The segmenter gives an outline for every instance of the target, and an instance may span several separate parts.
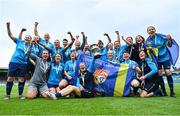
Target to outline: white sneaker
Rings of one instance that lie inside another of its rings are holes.
[[[56,95],[50,92],[48,92],[47,95],[51,98],[55,100],[58,98],[55,96]]]
[[[4,98],[4,100],[10,100],[10,95],[6,95]]]
[[[26,99],[25,98],[23,95],[19,95],[19,99],[22,100]]]

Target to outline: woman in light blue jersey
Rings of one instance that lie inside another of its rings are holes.
[[[69,59],[70,61],[71,48],[73,47],[70,46],[64,53],[63,57],[64,63],[68,61]],[[69,44],[67,39],[63,39],[62,44],[63,42],[63,48],[66,48]]]
[[[157,59],[158,67],[158,72],[160,77],[158,78],[161,78],[161,82],[160,85],[163,91],[164,96],[168,96],[167,95],[164,84],[162,76],[163,69],[164,69],[167,79],[170,90],[170,96],[175,96],[173,84],[173,80],[172,78],[170,69],[171,65],[171,56],[167,48],[167,46],[171,47],[172,45],[172,37],[169,35],[166,36],[161,34],[156,33],[156,31],[155,27],[151,26],[150,25],[147,29],[147,34],[148,32],[149,36],[146,41],[146,49],[147,49],[154,54],[157,58],[156,61]]]
[[[129,52],[125,51],[124,50],[123,55],[124,62],[120,63],[123,64],[128,64],[129,68],[132,68],[133,69],[133,73],[132,77],[128,77],[131,79],[131,85],[133,88],[133,94],[136,95],[137,95],[137,93],[139,86],[139,81],[137,77],[140,75],[141,75],[141,68],[140,70],[139,66],[135,61],[131,60],[130,61],[130,56]]]
[[[114,52],[110,50],[109,49],[107,56],[107,61],[113,63],[119,63],[119,61],[114,58]]]
[[[101,59],[106,61],[108,58],[108,53],[109,51],[113,51],[114,53],[112,54],[115,54],[115,51],[114,50],[112,41],[109,35],[107,34],[109,33],[104,33],[104,37],[105,35],[108,39],[108,42],[106,46],[105,47],[105,55],[103,55],[102,54]]]
[[[27,54],[30,47],[30,43],[32,38],[31,37],[30,35],[26,35],[24,40],[21,40],[21,37],[19,38],[14,37],[11,32],[10,27],[10,22],[8,22],[6,23],[7,27],[8,35],[16,44],[16,48],[14,53],[10,61],[8,71],[7,77],[8,76],[7,80],[6,89],[6,94],[5,99],[10,99],[10,95],[13,85],[14,77],[18,77],[19,84],[18,82],[19,97],[20,99],[24,99],[23,95],[22,95],[24,87],[25,81],[25,75],[27,74],[28,70],[28,56]]]
[[[61,53],[60,55],[59,53],[55,55],[55,61],[50,64],[50,71],[48,81],[48,87],[51,93],[55,93],[60,90],[59,87],[59,83],[63,78],[64,68],[64,64],[61,62],[62,58]]]
[[[117,39],[114,43],[114,52],[115,54],[114,55],[115,59],[119,61],[120,63],[120,59],[121,45],[120,36],[119,31],[115,31],[115,32],[117,35]]]
[[[76,52],[74,51],[72,51],[70,55],[71,59],[72,60],[70,60],[65,63],[64,72],[65,78],[61,80],[59,84],[59,88],[62,89],[68,85],[75,85],[77,81],[77,77],[75,77],[75,73],[76,61]]]
[[[101,56],[105,55],[106,54],[106,50],[104,46],[104,44],[102,40],[98,40],[97,46],[100,48],[100,52]]]
[[[36,43],[33,44],[31,52],[35,55],[39,57],[41,57],[40,51],[43,49],[38,43],[39,43],[39,37],[38,36],[34,36],[33,39],[33,41]],[[30,77],[33,75],[35,67],[34,67],[33,63],[30,62],[33,62],[29,60],[28,65],[28,71],[31,76]]]
[[[52,51],[54,47],[52,43],[50,41],[50,37],[49,33],[45,33],[44,35],[44,39],[43,37],[42,39],[38,32],[37,27],[39,23],[37,22],[35,22],[34,32],[35,36],[38,36],[39,38],[39,42],[46,46]],[[42,51],[45,49],[47,49],[42,47],[44,49],[40,49],[40,54],[42,54]],[[51,53],[48,59],[48,61],[52,61],[51,60],[50,56],[52,55]]]
[[[67,48],[71,48],[75,40],[74,38],[71,38],[71,42],[64,47],[62,47],[60,46],[60,42],[57,38],[54,42],[54,47],[51,52],[51,49],[50,49],[46,46],[49,50],[51,53],[52,51],[52,59],[54,60],[55,55],[57,54],[61,54],[62,58],[61,56],[61,62],[66,63],[64,62],[68,60],[66,59],[62,59],[65,58],[66,53],[65,55],[66,51],[67,50],[69,49]]]
[[[81,45],[81,42],[78,40],[79,36],[75,36],[77,37],[75,41],[75,45],[76,57],[78,57],[81,51],[82,53],[86,42],[86,37],[84,32],[81,32],[81,33],[83,37],[83,41]],[[72,32],[68,32],[68,34],[72,37],[70,38],[74,38],[71,33]]]

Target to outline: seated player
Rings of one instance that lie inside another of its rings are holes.
[[[94,62],[94,57],[93,60],[90,65],[88,69],[87,68],[84,62],[80,63],[79,68],[80,72],[78,76],[78,80],[76,85],[69,85],[55,94],[49,93],[49,96],[53,97],[53,99],[56,99],[62,96],[65,96],[71,94],[72,92],[75,96],[85,98],[93,97],[94,95],[94,90],[93,73],[93,68],[95,63]]]

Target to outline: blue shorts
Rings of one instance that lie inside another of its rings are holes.
[[[55,88],[59,86],[60,85],[49,84],[48,82],[48,88]]]
[[[35,66],[30,62],[28,62],[28,72],[32,72],[30,73],[33,74],[35,69]]]
[[[71,80],[66,77],[64,79],[67,81],[69,85],[76,85],[76,80],[75,80],[72,78]]]
[[[11,62],[10,61],[7,75],[9,77],[25,77],[25,76],[28,72],[28,65],[26,64],[22,64]]]
[[[158,62],[158,69],[162,69],[162,67],[165,69],[170,69],[171,65],[170,61],[168,60],[163,62]]]

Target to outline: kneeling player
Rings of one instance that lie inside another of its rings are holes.
[[[40,58],[36,56],[31,54],[30,57],[35,63],[35,70],[31,79],[29,83],[28,92],[28,93],[27,97],[31,99],[36,98],[40,93],[43,97],[47,98],[48,96],[49,90],[47,84],[47,74],[49,70],[50,66],[47,61],[47,59],[49,56],[49,55],[48,51],[44,50],[42,53],[42,58]],[[32,45],[31,46],[32,48]]]
[[[138,78],[142,81],[143,87],[143,89],[141,93],[140,94],[141,97],[150,97],[156,95],[161,95],[161,92],[159,88],[159,82],[158,71],[157,67],[154,62],[151,62],[153,61],[149,58],[147,58],[147,54],[146,52],[142,50],[141,52],[140,50],[139,56],[142,61],[142,66],[141,64],[142,70],[142,76]]]

